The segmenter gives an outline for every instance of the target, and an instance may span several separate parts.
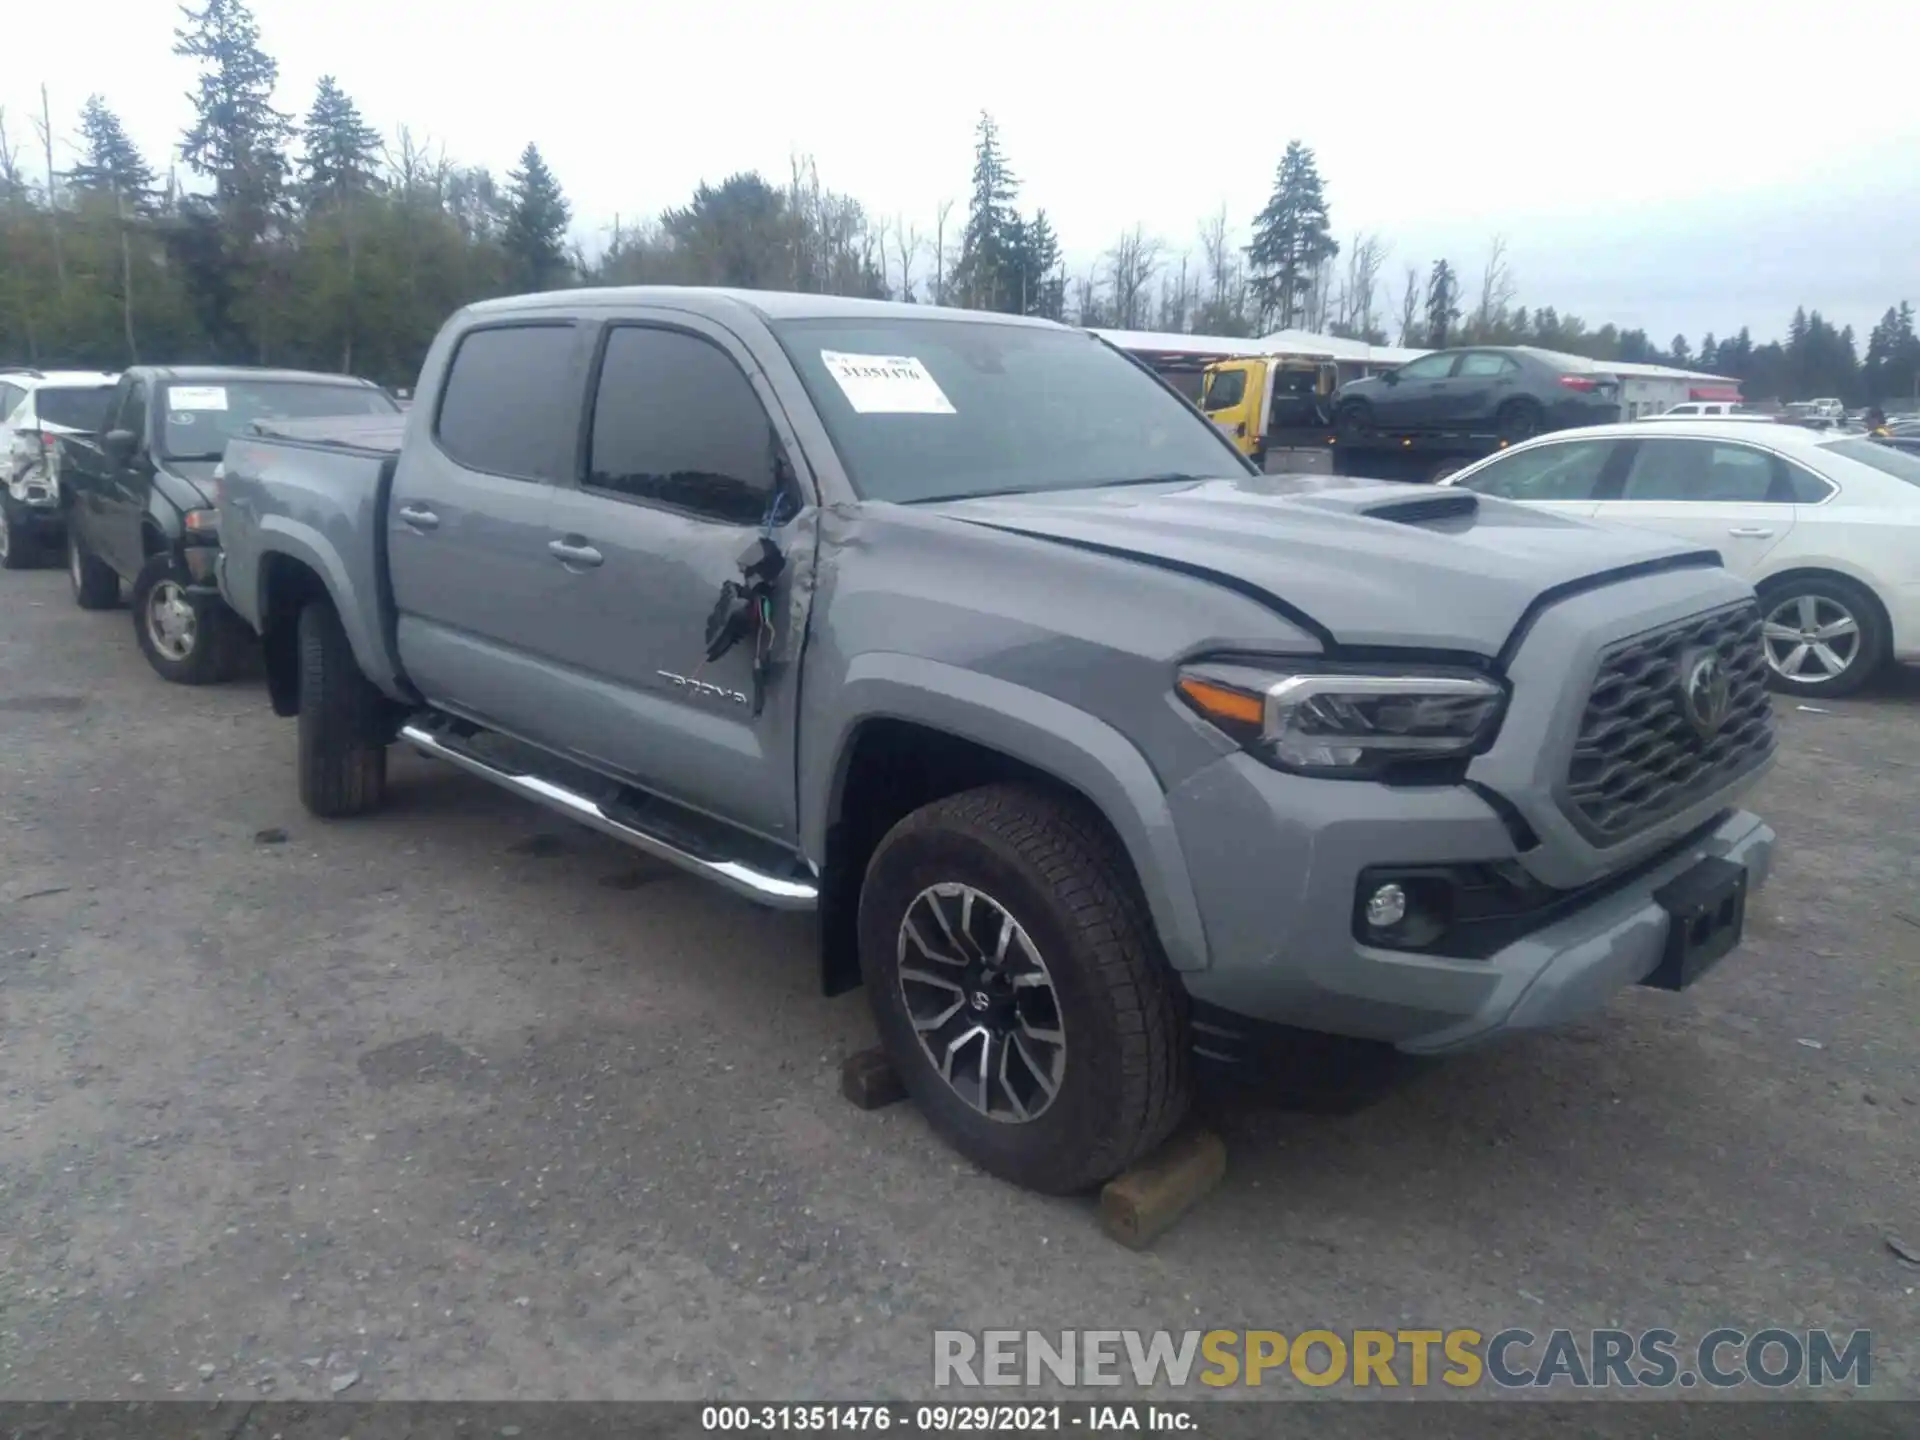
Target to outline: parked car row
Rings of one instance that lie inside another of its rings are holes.
[[[76,603],[91,610],[115,607],[128,587],[137,642],[154,669],[171,682],[202,685],[231,678],[253,639],[220,598],[214,578],[220,464],[229,440],[261,422],[342,415],[397,415],[400,407],[381,387],[348,376],[239,367],[139,367],[117,375],[91,372],[8,372],[0,375],[0,437],[6,443],[7,484],[0,528],[0,557],[9,569],[31,564],[49,549],[64,548]]]
[[[69,569],[81,604],[106,605],[130,582],[141,648],[168,679],[217,679],[246,636],[258,637],[273,711],[296,721],[296,792],[312,815],[343,820],[383,804],[390,746],[401,742],[764,905],[818,915],[820,984],[830,993],[864,985],[887,1058],[939,1134],[990,1172],[1045,1191],[1077,1191],[1119,1172],[1173,1131],[1205,1072],[1258,1081],[1312,1039],[1359,1057],[1444,1054],[1586,1015],[1623,985],[1686,988],[1738,945],[1748,896],[1769,874],[1774,833],[1740,805],[1775,754],[1768,681],[1803,683],[1787,656],[1865,664],[1912,639],[1852,589],[1756,590],[1721,561],[1730,538],[1681,524],[1597,525],[1589,513],[1615,490],[1702,483],[1702,503],[1736,503],[1763,476],[1770,534],[1833,528],[1798,512],[1847,505],[1899,513],[1882,486],[1909,482],[1855,454],[1788,455],[1730,425],[1696,466],[1687,422],[1581,430],[1516,444],[1441,489],[1261,472],[1183,398],[1104,343],[1040,320],[828,297],[644,287],[489,300],[454,315],[427,354],[415,406],[335,376],[129,370],[92,428],[58,438]],[[1494,416],[1598,396],[1592,376],[1538,356],[1485,376]]]

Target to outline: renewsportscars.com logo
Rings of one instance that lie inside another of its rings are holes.
[[[1398,1387],[1632,1389],[1824,1386],[1849,1383],[1862,1389],[1872,1383],[1872,1331],[1716,1328],[1689,1342],[1672,1329],[1555,1329],[1541,1333],[1517,1327],[1486,1333],[1476,1329],[1306,1330],[1292,1335],[1272,1330],[1151,1331],[1126,1330],[933,1332],[933,1384],[938,1388],[1073,1386],[1259,1387],[1267,1385]]]

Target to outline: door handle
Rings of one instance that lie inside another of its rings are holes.
[[[1763,538],[1773,536],[1774,530],[1769,527],[1747,526],[1745,527],[1731,527],[1728,533],[1732,536],[1747,538]]]
[[[552,555],[567,566],[597,567],[604,561],[601,552],[583,541],[553,540],[547,547]]]
[[[410,504],[401,507],[398,513],[400,519],[412,529],[423,532],[437,529],[440,523],[438,514],[423,506]]]

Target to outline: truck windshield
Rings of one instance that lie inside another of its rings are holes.
[[[164,418],[162,450],[166,458],[181,460],[220,460],[230,437],[247,433],[255,421],[321,418],[398,413],[398,406],[382,391],[368,387],[313,381],[233,379],[212,383],[169,383],[160,392]]]
[[[41,388],[33,393],[39,423],[95,434],[104,427],[110,402],[115,392],[113,385],[84,387],[50,386]]]
[[[1080,332],[1019,325],[887,317],[775,321],[772,327],[802,378],[854,487],[864,499],[912,502],[1244,473],[1246,465],[1212,426],[1123,356]]]

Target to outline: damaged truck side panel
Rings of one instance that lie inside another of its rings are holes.
[[[1113,1174],[1172,1130],[1203,1065],[1249,1073],[1304,1028],[1387,1050],[1434,1052],[1585,1014],[1625,983],[1687,983],[1737,940],[1745,888],[1765,880],[1772,832],[1735,804],[1771,759],[1771,720],[1750,694],[1752,593],[1706,553],[1469,497],[1255,473],[1211,425],[1096,341],[1045,322],[822,297],[679,290],[589,290],[482,303],[455,315],[429,350],[415,406],[386,431],[285,423],[231,444],[221,502],[222,592],[265,639],[276,710],[299,716],[301,798],[321,816],[377,806],[396,738],[761,903],[818,913],[826,988],[864,983],[890,1058],[938,1130],[992,1172],[1047,1190],[1073,1190]],[[1672,747],[1657,800],[1581,765],[1619,663],[1642,652],[1722,707]],[[1687,945],[1667,909],[1718,915]]]

